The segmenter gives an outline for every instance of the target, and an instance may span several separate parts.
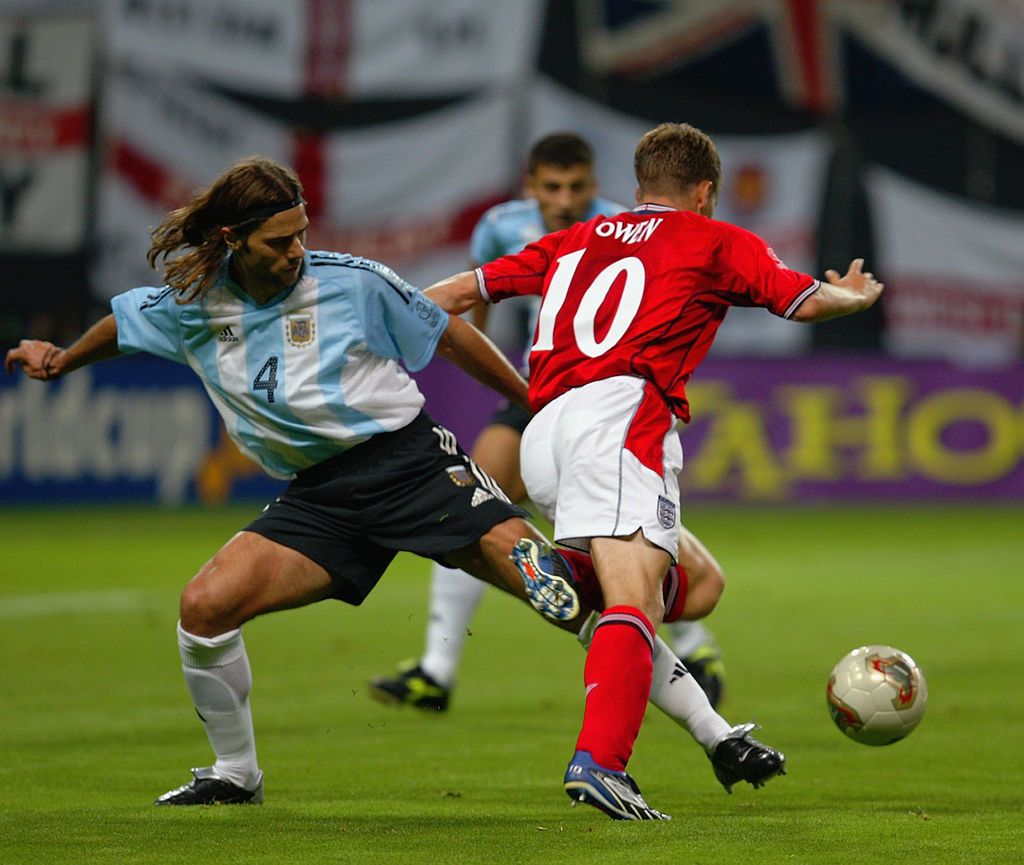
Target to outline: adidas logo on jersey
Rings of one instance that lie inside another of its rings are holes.
[[[220,333],[217,338],[219,342],[232,343],[240,342],[239,337],[235,336],[231,326],[226,326]]]
[[[478,487],[474,492],[471,502],[471,506],[475,507],[486,502],[495,499],[494,495],[481,487]]]

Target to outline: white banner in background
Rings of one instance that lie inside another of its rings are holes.
[[[126,59],[169,70],[186,69],[218,83],[272,96],[294,96],[304,92],[306,62],[305,55],[305,0],[174,0],[170,2],[140,2],[136,0],[104,0],[111,54],[116,63]]]
[[[816,275],[816,230],[822,204],[831,148],[826,135],[817,130],[783,135],[759,136],[716,135],[710,129],[723,163],[723,182],[715,218],[742,226],[764,238],[790,268]],[[596,168],[601,194],[630,207],[634,203],[636,183],[633,173],[633,153],[641,135],[656,124],[614,111],[544,79],[537,85],[532,106],[532,140],[552,131],[573,130],[588,140],[595,149]],[[762,309],[731,308],[712,348],[715,354],[785,354],[801,351],[810,344],[811,328],[781,319]]]
[[[835,13],[855,35],[908,77],[966,110],[984,122],[1024,142],[1024,4],[1013,0],[845,0],[834,5]]]
[[[940,358],[972,365],[1006,364],[1021,359],[1024,328],[1024,215],[971,205],[928,189],[882,168],[874,168],[868,174],[868,188],[879,256],[877,271],[887,285],[883,299],[886,318],[885,346],[891,353],[902,356]]]
[[[77,250],[83,243],[86,225],[86,205],[93,98],[94,22],[90,13],[67,11],[57,14],[16,18],[0,12],[0,219],[0,251],[62,253]]]
[[[171,2],[140,2],[136,0],[104,0],[115,57],[173,69],[183,67],[204,78],[235,89],[280,98],[294,98],[309,93],[365,98],[400,95],[404,97],[466,91],[519,81],[529,72],[535,58],[543,0],[445,0],[277,0],[175,0]]]
[[[108,157],[100,180],[98,230],[98,255],[91,274],[95,293],[104,299],[134,286],[160,283],[160,277],[149,268],[144,258],[150,244],[149,231],[163,221],[168,211],[188,201],[192,194],[241,157],[256,154],[290,163],[293,155],[293,136],[287,127],[191,84],[187,77],[127,64],[109,74],[102,124]]]
[[[142,190],[133,177],[116,170],[107,170],[101,180],[98,202],[97,251],[91,262],[89,275],[93,295],[99,300],[107,300],[120,293],[136,286],[162,284],[162,278],[148,266],[145,256],[150,244],[149,231],[161,223],[167,212]]]
[[[818,130],[780,135],[746,136],[714,136],[723,164],[723,183],[714,218],[741,226],[764,238],[788,267],[817,277],[817,229],[823,201],[831,146],[826,135]],[[712,350],[716,354],[782,355],[805,350],[810,346],[812,331],[807,325],[784,320],[762,309],[736,308],[730,310]],[[835,264],[843,272],[845,262]]]
[[[343,89],[358,97],[390,95],[421,96],[472,90],[519,82],[532,71],[537,51],[544,0],[446,0],[442,4],[434,0],[363,0],[355,4],[353,49]]]
[[[200,88],[180,76],[127,65],[112,77],[104,122],[109,154],[100,189],[100,257],[93,274],[97,294],[105,298],[133,286],[160,281],[145,262],[150,230],[237,159],[256,153],[294,166],[303,181],[311,222],[309,245],[377,258],[395,267],[408,279],[421,285],[466,267],[468,236],[476,217],[490,204],[507,196],[508,167],[511,163],[511,96],[490,95],[409,119],[321,136],[299,136],[289,127]]]
[[[324,216],[311,232],[311,240],[329,248],[348,251],[390,263],[413,283],[424,284],[465,268],[468,261],[468,239],[474,222],[487,206],[508,197],[509,166],[513,164],[511,97],[491,95],[404,120],[330,134],[325,141],[326,182]],[[433,266],[428,266],[441,249],[454,246],[457,256],[442,255]]]
[[[404,120],[333,133],[327,136],[329,183],[327,213],[332,223],[356,225],[375,224],[388,220],[400,220],[406,213],[448,212],[484,195],[492,195],[504,190],[512,155],[509,143],[511,120],[511,99],[497,95],[469,101]]]
[[[154,158],[184,176],[191,190],[213,178],[242,155],[258,154],[284,161],[291,160],[293,138],[290,128],[271,117],[242,106],[198,85],[189,78],[163,68],[144,65],[125,64],[108,76],[105,113],[102,122],[106,137],[125,144]]]

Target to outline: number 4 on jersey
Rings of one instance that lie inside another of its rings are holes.
[[[267,399],[270,404],[275,402],[274,392],[278,385],[277,373],[278,367],[278,356],[270,356],[255,377],[253,381],[252,390],[257,391],[263,390],[267,391]]]

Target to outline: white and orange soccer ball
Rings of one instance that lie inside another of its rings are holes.
[[[828,680],[827,695],[829,712],[836,725],[845,735],[859,743],[876,746],[891,744],[904,738],[918,726],[924,714],[928,696],[927,684],[921,670],[909,655],[893,647],[882,645],[870,645],[855,649],[842,658],[833,669]]]

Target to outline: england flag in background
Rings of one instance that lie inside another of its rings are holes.
[[[1024,13],[1020,4],[982,0],[574,0],[580,59],[588,89],[538,72],[537,54],[546,14],[565,3],[401,0],[180,0],[173,4],[104,0],[109,57],[102,129],[105,154],[98,190],[96,287],[101,297],[156,277],[144,264],[149,228],[237,158],[257,152],[294,165],[304,182],[312,226],[310,244],[383,259],[414,283],[425,284],[464,267],[472,222],[490,203],[519,194],[525,151],[540,134],[573,129],[594,143],[602,194],[627,206],[633,203],[632,152],[638,136],[660,119],[688,120],[687,109],[713,117],[719,99],[760,108],[762,118],[788,112],[788,121],[774,131],[758,127],[741,136],[704,123],[722,154],[724,177],[716,216],[761,234],[788,266],[817,276],[820,267],[847,263],[815,260],[832,222],[825,204],[838,129],[850,113],[911,100],[944,99],[1003,133],[1024,141]],[[868,262],[892,286],[886,343],[892,349],[948,352],[954,341],[908,336],[906,306],[915,290],[885,272],[908,236],[893,208],[912,207],[918,195],[895,203],[890,180],[858,169],[849,176],[866,187],[885,263]],[[813,330],[778,320],[761,310],[731,310],[714,348],[717,354],[785,354],[807,350]],[[325,106],[331,119],[315,126],[295,120],[311,104]],[[952,201],[938,194],[926,217],[945,212]],[[670,96],[652,109],[644,100],[649,88]],[[926,246],[906,247],[905,262]],[[1020,244],[998,231],[1010,248]],[[388,105],[385,117],[370,109]]]
[[[312,95],[353,99],[457,93],[517,83],[533,64],[543,5],[541,0],[447,0],[443,3],[406,0],[179,0],[174,3],[142,3],[135,0],[106,0],[114,56],[163,68],[184,67],[200,78],[236,90],[287,100]]]

